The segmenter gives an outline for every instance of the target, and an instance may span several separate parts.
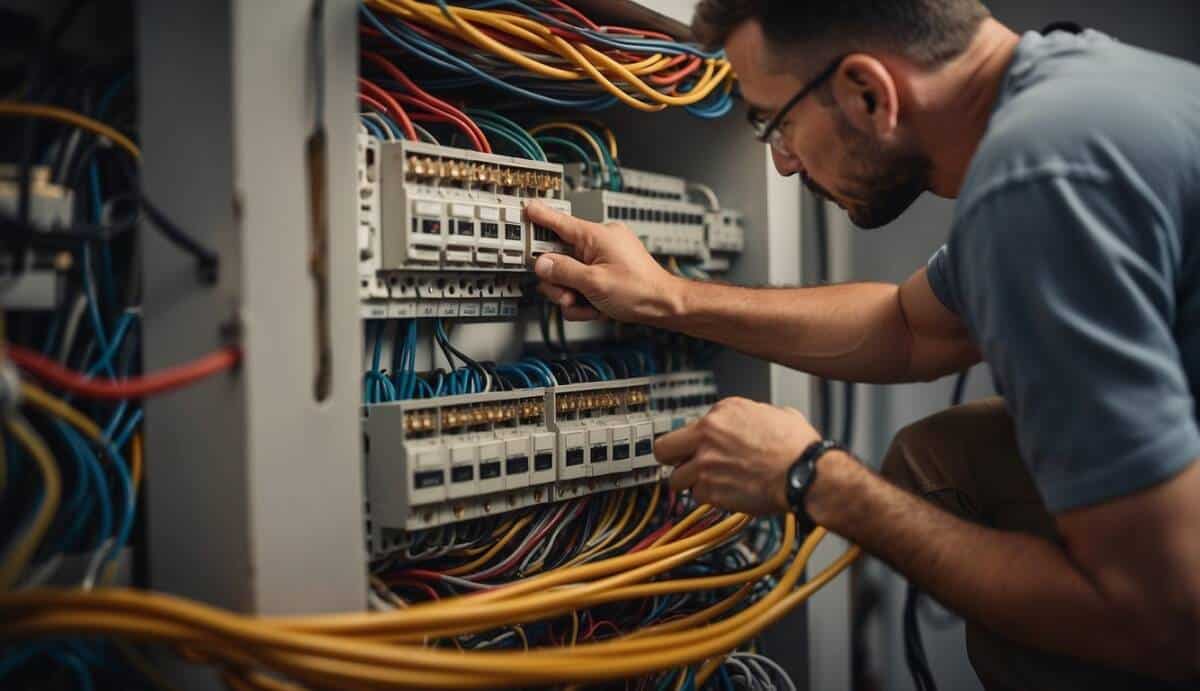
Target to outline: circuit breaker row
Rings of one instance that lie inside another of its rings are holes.
[[[403,316],[449,316],[446,312],[462,310],[457,301],[509,295],[488,296],[489,284],[502,294],[542,253],[570,251],[551,231],[524,220],[522,207],[534,198],[568,214],[572,207],[563,197],[563,173],[560,165],[417,142],[384,142],[360,133],[358,141],[357,176],[359,193],[358,232],[360,295],[368,318]],[[484,303],[463,316],[509,317],[502,308],[490,314]],[[392,305],[397,299],[411,304]],[[439,303],[420,305],[413,302]]]
[[[404,533],[507,512],[543,503],[658,481],[663,474],[652,453],[656,437],[699,417],[715,400],[716,392],[711,373],[686,373],[613,381],[375,405],[365,409],[365,477],[368,502],[368,539],[372,556],[381,556],[402,542]]]

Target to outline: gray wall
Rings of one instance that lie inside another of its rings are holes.
[[[997,0],[987,3],[997,18],[1019,31],[1036,30],[1055,20],[1069,20],[1107,32],[1124,41],[1200,63],[1200,45],[1196,33],[1200,11],[1200,4],[1190,0]],[[905,216],[884,230],[872,232],[854,231],[849,239],[850,279],[900,281],[921,265],[944,240],[948,231],[953,202],[929,197],[920,200]],[[860,428],[863,451],[877,460],[893,434],[904,425],[947,406],[953,382],[947,380],[933,384],[872,388],[860,410],[871,413],[870,423]],[[874,631],[874,660],[885,689],[904,691],[913,688],[904,663],[900,622],[905,583],[877,563],[870,567],[871,574],[883,582],[887,590],[883,627]],[[965,656],[960,625],[939,632],[927,624],[923,627],[934,673],[941,689],[976,689],[980,688]],[[974,373],[968,397],[990,395],[989,376],[981,368]]]

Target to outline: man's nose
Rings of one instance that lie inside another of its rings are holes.
[[[774,147],[771,147],[771,153],[773,160],[775,166],[780,175],[787,177],[795,174],[800,171],[802,167],[798,159],[789,155],[782,153]]]

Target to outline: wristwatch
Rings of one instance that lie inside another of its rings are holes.
[[[790,509],[797,519],[801,534],[806,534],[815,528],[816,524],[809,515],[804,503],[805,498],[816,477],[816,462],[832,450],[846,450],[839,443],[829,440],[820,440],[809,445],[792,465],[787,474],[786,498]]]

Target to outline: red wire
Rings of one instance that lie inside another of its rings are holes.
[[[364,90],[387,106],[387,112],[398,122],[407,138],[413,141],[418,139],[409,116],[390,94],[377,85],[361,77],[359,81],[360,90]]]
[[[20,367],[56,387],[85,398],[108,400],[123,400],[143,398],[181,388],[218,373],[233,368],[241,359],[241,350],[235,347],[227,347],[204,356],[191,362],[151,374],[123,379],[91,379],[77,372],[68,369],[34,351],[10,344],[7,349],[8,357]]]
[[[649,80],[656,85],[672,85],[677,83],[687,76],[697,71],[701,64],[700,58],[693,56],[690,63],[671,75],[652,75]]]
[[[559,8],[576,17],[588,28],[594,30],[598,30],[601,28],[589,18],[575,8],[560,0],[549,0],[550,3]]]
[[[412,96],[429,103],[443,111],[462,118],[469,127],[473,129],[485,153],[493,153],[490,143],[480,128],[463,112],[449,103],[430,94],[418,86],[402,71],[380,54],[369,51],[363,51],[362,57],[377,66],[403,86]]]
[[[440,600],[440,596],[436,590],[429,585],[421,581],[411,579],[399,578],[391,579],[386,583],[390,586],[407,586],[418,589],[429,595],[434,600]]]
[[[432,112],[423,112],[419,113],[414,113],[413,118],[415,122],[426,123],[447,123],[459,126],[459,129],[463,129],[460,123],[442,113]],[[477,150],[482,151],[482,149],[472,140],[473,147]],[[473,134],[467,129],[467,136],[473,140]]]
[[[433,118],[414,113],[412,117],[418,121],[426,121],[431,120],[441,122],[449,122],[458,126],[472,142],[474,148],[479,151],[484,151],[484,146],[475,131],[470,125],[469,119],[464,116],[457,116],[452,112],[444,111],[413,96],[402,94],[395,95],[401,102],[413,104],[433,115]]]

